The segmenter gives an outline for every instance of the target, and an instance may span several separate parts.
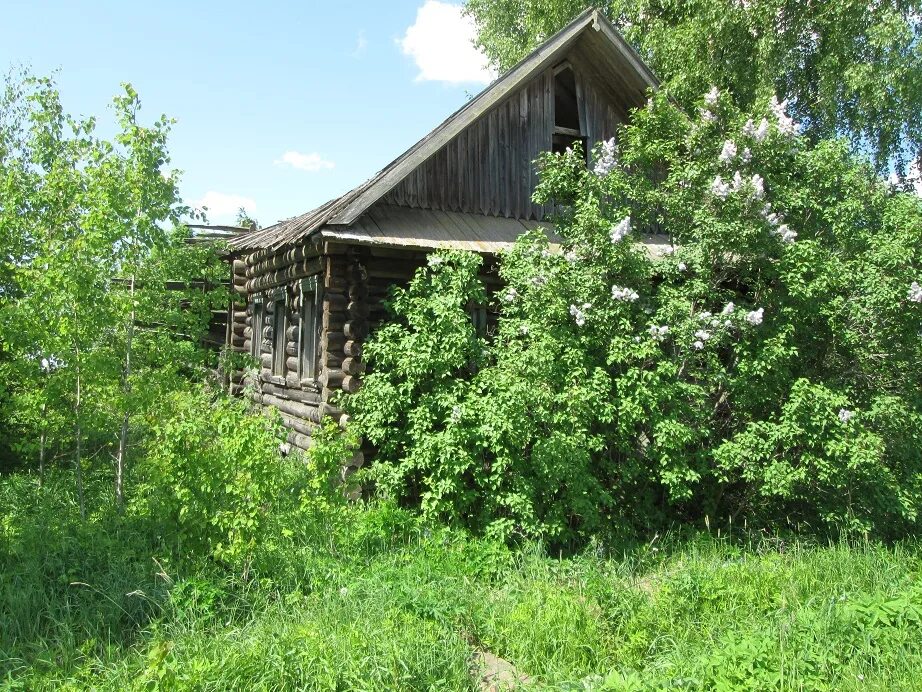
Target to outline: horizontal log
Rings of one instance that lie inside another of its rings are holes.
[[[262,383],[261,387],[263,394],[270,394],[279,398],[306,404],[317,405],[321,404],[321,397],[319,392],[311,392],[300,389],[300,385],[296,388],[291,388],[287,386],[287,378],[286,381],[286,386],[282,386],[267,382]]]
[[[258,261],[247,267],[246,274],[248,278],[260,276],[272,271],[276,271],[318,256],[317,249],[310,246],[299,245],[294,248],[289,250],[277,253],[270,257]]]
[[[279,270],[269,272],[248,280],[246,287],[249,292],[257,292],[292,282],[316,273],[320,272],[320,264],[318,259],[309,259]]]
[[[367,303],[358,301],[353,301],[348,304],[347,309],[348,314],[353,318],[363,318],[368,316],[370,307]]]
[[[259,361],[262,368],[265,369],[271,370],[272,366],[272,355],[270,354],[263,353],[260,357]]]
[[[343,347],[343,351],[346,356],[357,358],[361,357],[363,349],[362,342],[354,340],[349,340],[344,343]]]
[[[344,326],[347,321],[347,315],[342,312],[328,312],[324,311],[321,322],[323,331],[344,331]]]
[[[350,394],[358,392],[361,387],[361,381],[358,376],[350,375],[346,375],[343,379],[341,386],[342,390]]]
[[[364,373],[366,368],[365,364],[359,359],[352,357],[348,357],[342,361],[342,370],[349,375],[360,375]]]
[[[287,357],[285,363],[286,368],[288,371],[297,372],[299,369],[299,363],[298,358],[294,357]]]
[[[244,346],[245,340],[242,336],[235,334],[231,335],[230,346],[241,348]]]
[[[341,351],[347,340],[344,333],[340,331],[326,331],[322,334],[321,341],[321,346],[324,350],[331,351]]]
[[[341,369],[333,368],[328,368],[323,370],[318,380],[324,388],[333,388],[338,387],[343,381],[343,380],[346,375]]]
[[[319,407],[320,412],[322,416],[328,416],[338,420],[342,416],[344,412],[339,408],[333,405],[326,403],[322,403]]]
[[[315,425],[285,414],[280,412],[279,414],[285,427],[289,428],[289,429],[309,437],[312,435]]]
[[[368,300],[369,292],[368,286],[364,283],[357,283],[350,286],[348,292],[348,296],[350,300]]]
[[[343,331],[347,338],[354,340],[361,340],[368,336],[369,328],[369,324],[363,320],[353,320],[343,324]]]
[[[286,355],[289,356],[296,357],[300,354],[299,348],[297,343],[291,342],[290,341],[286,343]]]
[[[357,451],[345,466],[356,469],[362,468],[364,466],[365,460],[363,452]]]
[[[365,281],[368,275],[366,267],[361,263],[357,262],[349,263],[346,274],[354,283],[361,283]]]
[[[273,406],[283,413],[305,421],[319,423],[321,418],[318,406],[293,401],[285,399],[269,394],[263,393],[261,399],[263,405]]]
[[[349,283],[347,277],[343,274],[334,273],[324,274],[324,292],[335,289],[344,291],[348,289]]]
[[[243,345],[243,349],[247,352],[251,352],[252,350],[252,341],[250,338],[246,338],[244,341]]]
[[[322,351],[320,361],[321,366],[329,368],[341,368],[343,361],[343,357],[341,353]]]
[[[293,325],[286,328],[286,339],[291,342],[297,341],[298,337],[298,327]]]
[[[232,270],[235,274],[245,272],[247,268],[246,261],[239,259],[234,259],[232,263]]]
[[[296,391],[302,391],[301,386],[300,373],[295,371],[289,371],[285,377],[286,382],[285,386]]]
[[[290,444],[305,452],[309,451],[312,444],[312,438],[306,435],[292,431],[288,433],[287,440]]]
[[[342,293],[328,292],[324,292],[322,303],[324,311],[346,311],[349,301],[346,295]]]

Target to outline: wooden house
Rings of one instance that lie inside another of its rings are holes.
[[[632,109],[643,105],[657,80],[633,49],[600,12],[587,10],[367,182],[314,210],[266,228],[243,234],[229,241],[233,257],[233,285],[247,304],[232,311],[228,335],[230,348],[251,354],[259,360],[260,372],[252,395],[263,405],[277,407],[289,431],[290,444],[308,449],[312,429],[324,415],[342,415],[332,404],[336,391],[356,392],[366,368],[362,357],[363,341],[384,316],[381,302],[392,284],[407,282],[433,248],[454,248],[478,252],[490,258],[511,245],[524,230],[548,226],[549,209],[531,200],[538,179],[533,161],[544,151],[561,150],[579,140],[585,145],[613,137]]]

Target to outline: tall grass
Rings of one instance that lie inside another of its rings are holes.
[[[98,510],[82,525],[67,493],[70,478],[58,473],[41,489],[26,475],[0,477],[0,687],[31,689],[477,689],[471,668],[474,651],[486,650],[510,661],[540,689],[917,689],[922,662],[922,553],[918,544],[814,543],[804,538],[675,534],[614,551],[598,544],[570,558],[550,557],[539,544],[514,548],[423,523],[390,505],[346,508],[307,520],[284,520],[267,534],[245,576],[206,559],[169,552],[158,538],[156,521]],[[90,507],[109,507],[107,484],[90,476]]]

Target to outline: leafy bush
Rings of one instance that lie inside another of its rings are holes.
[[[141,469],[144,480],[140,501],[151,506],[136,509],[136,513],[160,518],[166,531],[185,550],[205,553],[234,565],[245,565],[251,556],[272,511],[296,499],[283,484],[284,473],[280,447],[284,440],[280,423],[266,416],[250,413],[242,401],[198,391],[172,394],[164,407],[171,413],[153,421],[147,456]]]
[[[898,534],[918,525],[922,478],[922,207],[917,197],[889,189],[867,164],[852,158],[843,142],[809,144],[781,105],[772,99],[761,112],[742,114],[727,95],[711,91],[694,117],[687,115],[659,93],[619,137],[595,147],[588,167],[579,149],[544,157],[537,201],[556,204],[561,253],[540,232],[524,236],[500,262],[503,287],[491,300],[498,322],[489,341],[476,334],[466,309],[484,299],[477,257],[440,251],[392,301],[396,319],[373,336],[366,351],[374,369],[361,392],[347,402],[359,431],[380,448],[373,476],[381,491],[437,516],[497,535],[547,536],[557,541],[581,541],[601,531],[651,527],[674,518],[728,517],[766,524],[782,518],[827,528]]]

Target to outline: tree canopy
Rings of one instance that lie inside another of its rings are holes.
[[[834,2],[787,0],[507,0],[467,0],[466,8],[477,24],[479,45],[500,69],[507,69],[588,6],[601,8],[643,55],[674,99],[689,107],[712,86],[731,92],[742,110],[773,94],[789,102],[790,112],[804,126],[804,134],[813,141],[837,135],[847,138],[855,152],[867,153],[880,173],[903,172],[922,155],[922,48],[920,42],[922,3],[917,0],[841,0]]]

